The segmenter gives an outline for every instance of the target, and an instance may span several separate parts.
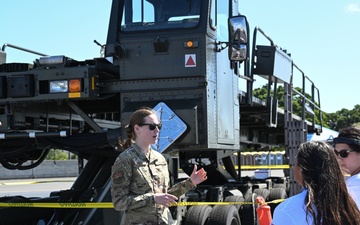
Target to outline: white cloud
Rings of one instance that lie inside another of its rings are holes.
[[[349,12],[360,12],[360,4],[356,3],[351,3],[347,5],[346,10]]]

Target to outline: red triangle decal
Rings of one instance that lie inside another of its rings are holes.
[[[186,63],[187,66],[192,65],[192,66],[196,64],[195,63],[192,57],[190,56],[188,59],[188,61]]]

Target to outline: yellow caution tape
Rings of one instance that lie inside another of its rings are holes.
[[[171,206],[186,206],[209,205],[247,205],[258,204],[260,203],[246,202],[180,202]],[[265,204],[274,204],[279,203],[285,200],[286,199],[278,199],[269,202],[265,202]]]
[[[29,207],[48,208],[114,208],[112,203],[110,202],[96,203],[80,203],[72,202],[52,203],[34,203],[30,202],[28,203],[0,203],[0,207]]]
[[[91,202],[83,203],[65,202],[59,203],[31,203],[33,202],[25,203],[1,203],[0,201],[0,207],[21,207],[42,208],[114,208],[113,204],[111,202],[95,203]],[[180,202],[171,206],[190,206],[211,205],[238,205],[253,204],[257,204],[259,203],[245,202]],[[279,203],[285,200],[286,199],[278,199],[268,202],[265,203],[268,204],[272,204]]]
[[[288,165],[243,165],[242,164],[241,169],[247,169],[251,170],[258,169],[288,169],[291,167]],[[235,166],[236,169],[238,169],[238,166]]]

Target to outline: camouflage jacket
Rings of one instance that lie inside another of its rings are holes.
[[[132,224],[143,225],[165,225],[174,223],[172,217],[168,208],[155,203],[153,193],[169,193],[178,197],[196,186],[188,179],[169,188],[170,179],[166,160],[161,154],[154,150],[151,150],[149,160],[142,151],[136,144],[132,144],[132,146],[127,149],[118,156],[112,168],[112,184],[111,188],[112,200],[115,210],[122,211],[121,225],[125,224],[128,225]]]

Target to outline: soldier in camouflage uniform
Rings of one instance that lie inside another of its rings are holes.
[[[196,185],[207,179],[204,169],[197,170],[196,164],[191,175],[188,179],[169,188],[169,174],[166,159],[158,152],[151,149],[151,144],[156,143],[161,125],[155,113],[149,108],[143,108],[134,112],[126,128],[128,139],[120,145],[126,150],[119,155],[112,168],[112,184],[111,191],[113,204],[116,210],[123,212],[121,225],[166,225],[174,223],[172,217],[168,208],[171,204],[176,203],[177,197],[196,187]]]

